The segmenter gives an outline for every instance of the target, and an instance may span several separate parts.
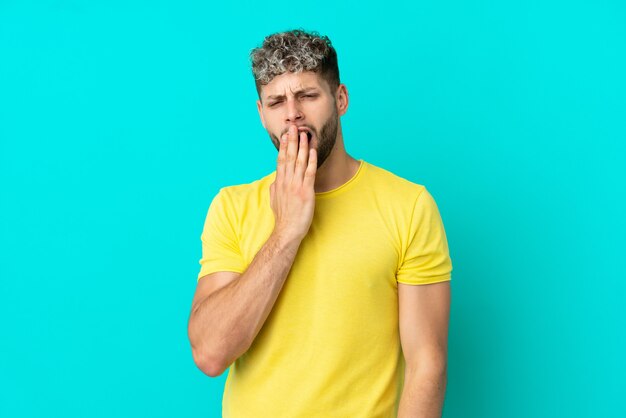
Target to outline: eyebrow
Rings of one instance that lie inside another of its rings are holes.
[[[295,91],[294,94],[296,95],[312,91],[316,91],[319,90],[315,87],[305,87],[307,88],[300,89]],[[271,95],[266,97],[267,100],[283,99],[287,96],[283,95]]]

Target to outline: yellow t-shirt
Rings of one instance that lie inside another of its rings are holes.
[[[424,186],[412,182],[360,159],[359,171],[347,182],[333,190],[316,194],[316,205],[311,227],[301,244],[293,265],[270,314],[250,348],[231,365],[225,384],[222,406],[225,418],[379,418],[396,417],[404,378],[405,364],[400,343],[397,282],[420,285],[450,280],[452,267],[444,227],[435,202]],[[221,188],[210,205],[201,238],[203,252],[198,280],[205,275],[217,271],[243,272],[274,229],[274,217],[270,204],[269,187],[275,177],[275,171],[251,183]]]

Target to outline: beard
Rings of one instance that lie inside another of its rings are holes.
[[[314,127],[307,125],[302,125],[309,128],[315,135],[318,141],[317,150],[317,168],[321,167],[330,154],[335,144],[338,130],[338,118],[339,120],[338,112],[335,106],[333,106],[333,112],[321,128],[319,135]],[[280,148],[280,143],[279,139],[276,135],[269,133],[270,138],[278,152]]]

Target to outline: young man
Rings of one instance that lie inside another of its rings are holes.
[[[436,203],[423,185],[413,183],[365,161],[352,158],[345,150],[340,118],[348,108],[347,86],[340,84],[336,53],[328,37],[298,30],[268,35],[261,46],[250,53],[259,98],[257,105],[261,121],[278,151],[276,171],[248,184],[223,187],[210,204],[201,238],[203,254],[188,326],[194,362],[208,376],[219,376],[230,366],[223,397],[223,416],[235,418],[394,417],[441,417],[446,383],[447,341],[452,267],[445,232]]]

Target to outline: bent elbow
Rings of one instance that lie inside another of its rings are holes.
[[[224,367],[222,362],[217,361],[210,356],[205,353],[201,352],[200,350],[192,349],[193,360],[196,365],[202,372],[211,377],[218,377],[225,371],[226,367]]]

